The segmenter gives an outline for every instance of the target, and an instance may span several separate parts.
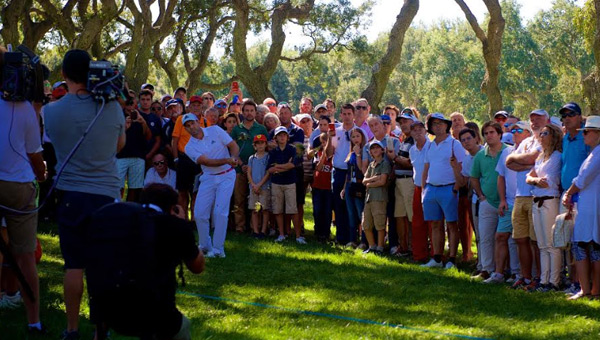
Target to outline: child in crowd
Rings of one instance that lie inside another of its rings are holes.
[[[362,155],[362,151],[367,142],[367,137],[362,129],[356,127],[350,131],[350,139],[351,143],[349,152],[346,161],[348,168],[345,186],[341,193],[341,197],[345,199],[348,213],[351,236],[351,243],[353,243],[357,236],[357,232],[360,228],[362,215],[364,210],[366,189],[363,183],[364,175],[360,167]],[[367,249],[366,240],[364,236],[359,248],[364,250]]]
[[[386,214],[387,200],[388,202],[387,182],[391,169],[390,163],[383,158],[385,146],[381,141],[373,141],[369,147],[369,152],[374,160],[368,165],[363,182],[366,187],[366,202],[364,210],[362,224],[370,247],[362,253],[374,252],[376,254],[382,254],[385,240]],[[378,236],[376,245],[373,231],[373,227],[377,230]]]
[[[267,172],[271,175],[271,187],[272,211],[276,218],[277,225],[279,230],[279,235],[275,242],[282,242],[286,237],[284,231],[284,218],[283,213],[291,215],[298,244],[306,244],[305,238],[301,236],[301,230],[296,201],[296,174],[295,169],[297,161],[296,156],[296,147],[287,144],[289,137],[288,131],[285,126],[278,126],[274,132],[274,136],[277,146],[269,152],[269,161],[270,167]]]
[[[265,237],[267,226],[269,220],[270,200],[271,197],[269,175],[267,171],[269,160],[268,154],[266,153],[267,139],[265,135],[259,134],[254,137],[253,142],[256,153],[249,157],[247,173],[249,185],[249,194],[248,207],[252,212],[251,222],[253,231],[253,236],[261,239]],[[259,233],[259,223],[262,225]],[[260,221],[262,215],[262,224]]]
[[[331,172],[333,168],[332,161],[333,151],[333,147],[331,143],[331,137],[325,132],[320,134],[319,138],[320,146],[315,147],[319,149],[317,153],[318,163],[317,161],[312,184],[312,192],[314,223],[315,235],[319,241],[328,241],[330,234],[330,229],[332,218],[332,197]]]

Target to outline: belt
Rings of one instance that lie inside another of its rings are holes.
[[[538,208],[541,208],[544,202],[544,201],[554,199],[560,197],[548,196],[542,196],[540,197],[534,197],[533,199],[533,203],[537,203],[538,204]]]
[[[221,175],[229,172],[234,170],[234,168],[232,167],[227,170],[223,171],[222,171],[218,173],[212,174],[210,174],[214,176],[218,175]]]
[[[348,171],[348,169],[344,169],[336,167],[333,168],[337,171]]]
[[[412,178],[412,175],[407,175],[404,174],[400,175],[395,175],[396,180],[397,179],[401,179]]]
[[[434,187],[441,187],[452,186],[456,183],[445,184],[443,185],[435,185],[428,183],[428,185],[430,185]]]

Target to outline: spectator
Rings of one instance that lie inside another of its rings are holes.
[[[274,113],[278,112],[277,111],[277,102],[272,98],[266,98],[263,102],[262,104],[267,106],[269,110],[269,112]]]
[[[303,97],[300,102],[300,108],[299,113],[303,113],[307,114],[312,115],[313,111],[313,100],[309,97]]]
[[[271,184],[269,179],[270,175],[267,171],[269,164],[269,158],[266,152],[267,139],[264,133],[253,137],[253,143],[256,153],[249,157],[247,174],[249,185],[249,194],[248,207],[252,212],[251,222],[254,236],[258,238],[265,238],[269,219],[269,212],[271,208]],[[261,227],[259,232],[259,223]]]
[[[164,111],[163,104],[159,101],[156,100],[152,102],[151,106],[150,111],[160,118],[161,122],[161,129],[168,121],[164,115]]]
[[[483,147],[477,141],[477,134],[469,128],[464,128],[459,133],[459,139],[463,148],[466,150],[461,169],[460,175],[457,181],[462,188],[466,186],[468,191],[467,196],[467,201],[471,203],[467,212],[468,223],[472,225],[474,228],[476,239],[476,245],[478,254],[481,254],[479,240],[479,216],[478,212],[479,203],[477,195],[474,192],[470,183],[470,175],[474,157]],[[472,277],[485,279],[489,278],[489,273],[486,271],[482,271],[480,256],[478,256],[477,261],[476,270],[472,275]],[[459,215],[460,211],[460,192],[459,194]],[[467,251],[463,243],[463,252]],[[459,216],[459,221],[461,217]]]
[[[209,126],[217,126],[218,124],[219,116],[219,112],[216,108],[212,107],[211,107],[204,111],[204,115],[206,119],[207,128]]]
[[[339,244],[346,244],[353,241],[355,236],[352,232],[348,223],[348,214],[346,204],[340,194],[344,188],[348,167],[346,160],[351,145],[350,138],[350,132],[355,126],[353,121],[355,110],[353,104],[344,104],[341,109],[340,117],[343,124],[328,132],[332,138],[334,148],[333,163],[334,169],[332,174],[333,178],[332,182],[333,198],[333,207],[336,219],[336,239]]]
[[[424,189],[423,200],[424,219],[432,222],[432,242],[435,256],[424,266],[429,267],[443,267],[442,258],[445,240],[443,220],[446,219],[449,237],[449,259],[444,268],[449,269],[455,267],[456,255],[459,241],[457,224],[458,214],[458,196],[454,189],[460,173],[460,165],[464,158],[465,152],[461,144],[449,135],[452,122],[439,113],[433,113],[427,121],[427,131],[436,137],[426,152],[422,183]],[[453,172],[447,171],[450,164]]]
[[[175,91],[173,97],[173,99],[179,99],[183,102],[181,103],[186,103],[187,101],[187,91],[185,87],[178,87]]]
[[[268,135],[270,135],[274,132],[275,128],[281,125],[280,122],[279,117],[274,113],[267,113],[264,117],[264,125],[268,132]]]
[[[333,169],[332,161],[333,151],[333,147],[331,142],[331,138],[325,131],[319,138],[320,149],[317,153],[317,157],[318,161],[315,168],[314,179],[312,182],[312,193],[315,236],[321,241],[325,241],[329,239],[331,222],[332,222],[331,177],[331,173]]]
[[[200,96],[202,112],[214,107],[215,105],[216,99],[214,95],[210,92],[205,92]],[[220,111],[218,115],[219,116],[221,116]],[[191,103],[191,98],[190,101]]]
[[[214,106],[219,112],[219,117],[223,117],[227,112],[227,108],[228,106],[225,100],[221,99],[219,99],[215,102]]]
[[[140,92],[138,96],[139,102],[139,114],[142,116],[151,132],[151,139],[146,141],[147,145],[145,149],[145,156],[144,158],[145,162],[149,164],[153,156],[159,149],[161,145],[162,125],[162,121],[156,114],[151,112],[150,110],[152,103],[152,99],[153,95],[152,91],[145,89]]]
[[[364,209],[366,189],[363,183],[364,174],[361,169],[362,157],[363,149],[367,143],[367,139],[366,135],[362,129],[355,127],[350,132],[350,148],[346,159],[347,167],[347,174],[344,188],[341,193],[341,197],[345,199],[348,213],[348,221],[350,238],[350,242],[354,243],[357,235],[357,231],[361,230],[361,220]],[[361,243],[360,249],[367,250],[367,244],[362,242]]]
[[[264,125],[264,117],[267,113],[271,112],[270,111],[269,107],[263,104],[259,105],[257,105],[257,114],[255,118],[255,119],[259,124]]]
[[[248,159],[254,153],[253,142],[254,138],[258,135],[267,135],[267,129],[255,121],[256,109],[256,105],[252,100],[248,100],[243,103],[242,110],[244,119],[242,123],[234,127],[230,136],[237,144],[239,148],[239,154],[241,162],[241,166],[236,167],[236,178],[234,190],[234,203],[233,209],[235,226],[235,230],[239,232],[244,232],[246,228],[246,206],[248,206],[248,190],[249,186],[248,177]]]
[[[279,231],[279,236],[275,242],[282,242],[286,237],[284,231],[284,218],[283,213],[291,215],[294,225],[297,243],[302,244],[306,244],[305,238],[301,236],[300,223],[297,212],[296,195],[296,174],[295,170],[296,166],[296,149],[288,143],[289,137],[288,131],[285,126],[280,126],[274,132],[277,147],[269,151],[269,157],[270,167],[268,171],[271,175],[272,203],[272,211],[275,216]],[[289,114],[291,120],[291,111]]]
[[[508,256],[508,238],[513,229],[510,220],[510,209],[506,203],[505,186],[502,185],[501,197],[497,170],[498,162],[506,145],[501,142],[502,128],[500,124],[489,121],[483,125],[482,132],[487,146],[474,157],[471,172],[471,184],[479,199],[479,247],[478,250],[483,270],[489,273],[493,272],[488,279],[484,280],[485,283],[504,283],[504,266]]]
[[[327,109],[328,116],[335,118],[336,110],[336,105],[335,101],[332,100],[334,99],[328,98],[322,103],[326,105]]]
[[[367,119],[369,116],[371,108],[368,102],[365,98],[359,98],[354,104],[355,109],[354,124],[359,127],[363,129],[366,133],[370,141],[373,137],[373,134],[369,128],[367,123]]]
[[[581,286],[581,291],[570,298],[577,299],[583,297],[591,297],[596,298],[600,296],[600,216],[597,211],[600,200],[600,161],[600,148],[597,147],[600,142],[600,116],[589,116],[587,120],[585,126],[578,130],[583,131],[585,144],[592,149],[591,153],[584,161],[577,175],[563,197],[563,204],[570,208],[576,200],[578,206],[574,229],[572,252],[576,261],[577,272]],[[590,290],[590,263],[593,268],[592,286]],[[578,196],[575,201],[574,196]]]
[[[150,184],[157,183],[164,184],[168,185],[175,190],[176,186],[176,172],[168,167],[167,159],[165,155],[161,153],[157,153],[153,158],[152,163],[153,166],[146,172],[146,176],[144,182],[144,188]]]
[[[225,116],[225,117],[223,121],[223,128],[227,133],[231,135],[232,131],[233,131],[234,127],[240,124],[238,116],[234,113],[230,113]]]
[[[398,138],[401,136],[402,132],[399,126],[400,121],[399,120],[400,112],[398,108],[394,105],[386,105],[383,111],[383,115],[386,115],[390,117],[391,125],[391,131],[388,133],[392,136]]]
[[[127,179],[127,201],[133,202],[137,202],[144,182],[145,162],[145,154],[146,144],[152,137],[152,133],[148,127],[146,121],[137,110],[125,107],[125,119],[126,141],[125,145],[117,155],[117,167],[121,185],[121,197],[123,197],[125,189],[125,183]]]
[[[527,183],[534,186],[532,190],[533,197],[532,219],[540,253],[541,269],[541,281],[536,290],[541,291],[549,291],[558,289],[562,264],[562,252],[552,244],[552,227],[559,210],[560,192],[560,172],[561,166],[562,130],[552,124],[547,124],[540,134],[542,151],[536,160],[534,167],[527,176]]]
[[[373,160],[368,166],[362,183],[366,186],[366,201],[362,224],[370,247],[362,253],[373,252],[377,254],[382,254],[385,238],[386,217],[388,193],[387,194],[388,177],[392,170],[388,161],[383,158],[386,147],[382,142],[375,140],[369,144],[369,151]],[[377,244],[375,238],[373,232],[374,227],[377,231]]]
[[[459,138],[459,134],[465,126],[466,122],[465,123],[465,118],[463,114],[459,112],[453,112],[450,116],[450,118],[452,122],[452,127],[451,131],[452,137],[458,140]]]
[[[429,148],[430,140],[427,138],[424,124],[421,121],[417,120],[411,124],[411,137],[416,141],[409,151],[410,162],[413,167],[413,176],[414,188],[412,206],[413,217],[412,220],[412,242],[413,260],[420,262],[426,261],[430,254],[429,254],[431,235],[429,224],[425,222],[423,212],[423,206],[421,201],[422,193],[422,188],[421,186],[425,160],[425,153]]]

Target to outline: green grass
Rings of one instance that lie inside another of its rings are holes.
[[[207,259],[206,271],[200,275],[186,274],[187,286],[181,289],[187,292],[230,299],[401,325],[412,329],[387,327],[325,317],[301,314],[288,310],[271,309],[240,303],[207,299],[181,294],[176,298],[179,308],[193,323],[193,339],[445,339],[454,337],[420,331],[415,328],[466,336],[501,339],[600,339],[600,301],[568,301],[560,293],[534,294],[510,290],[506,286],[481,284],[469,280],[470,266],[461,265],[462,270],[430,270],[389,257],[365,256],[358,251],[312,242],[302,247],[292,241],[276,244],[270,240],[256,240],[247,236],[230,233],[226,243],[227,259]],[[65,326],[64,307],[62,300],[62,262],[55,225],[41,225],[40,236],[45,251],[40,268],[42,322],[50,329],[50,339],[56,339]],[[0,339],[25,339],[25,317],[23,308],[14,311],[0,310]],[[84,339],[90,339],[93,329],[88,320],[89,312],[85,303],[82,309],[81,330]],[[306,208],[306,223],[309,235],[313,232],[311,211]],[[114,334],[111,339],[126,339]]]

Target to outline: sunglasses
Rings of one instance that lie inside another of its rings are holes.
[[[546,131],[542,131],[544,132],[541,132],[539,136],[542,137],[544,137],[550,135],[550,132]]]
[[[163,161],[159,161],[153,162],[154,167],[155,166],[162,165],[166,164],[165,163],[164,159]]]
[[[514,134],[515,133],[523,133],[524,129],[520,128],[514,128],[516,129],[511,129],[511,131],[510,132]]]
[[[571,111],[567,111],[569,112],[561,113],[561,117],[563,118],[570,117],[574,117],[580,114],[576,113],[578,112]]]
[[[151,110],[154,111],[162,111],[162,107],[152,107]]]
[[[391,122],[384,121],[383,124],[386,125],[391,125]]]
[[[215,106],[215,107],[220,108],[225,108],[228,106],[225,104],[218,104],[216,105]]]
[[[366,106],[356,106],[355,109],[360,110],[367,110],[368,107]]]
[[[208,100],[213,101],[213,98],[211,97],[202,97],[202,100]]]

